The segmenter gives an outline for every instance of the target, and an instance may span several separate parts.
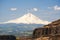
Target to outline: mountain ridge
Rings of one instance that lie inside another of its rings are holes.
[[[54,21],[47,25],[44,25],[44,27],[59,27],[60,25],[60,19],[59,19],[55,21]]]

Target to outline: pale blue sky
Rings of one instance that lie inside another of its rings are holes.
[[[24,15],[25,13],[26,15],[29,9],[29,13],[30,12],[37,16],[41,19],[44,20],[51,21],[55,20],[60,19],[60,0],[0,0],[0,22],[4,22],[10,20],[18,18]],[[35,9],[34,10],[34,8],[35,8]],[[35,10],[36,10],[36,11],[35,12]]]

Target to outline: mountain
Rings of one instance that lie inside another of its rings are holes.
[[[1,24],[0,25],[0,35],[15,35],[22,36],[27,35],[31,35],[33,30],[36,28],[41,27],[46,24],[50,23],[50,22],[39,19],[39,18],[31,13],[27,13],[29,14],[26,14],[23,16],[13,20],[10,20]]]
[[[23,16],[13,20],[9,20],[9,21],[3,23],[13,23],[20,24],[18,23],[29,24],[46,24],[50,23],[50,22],[42,20],[36,16],[31,13],[27,13],[29,14],[26,14]]]

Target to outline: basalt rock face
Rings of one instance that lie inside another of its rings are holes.
[[[45,40],[46,39],[46,40],[55,40],[56,39],[56,40],[60,40],[60,19],[59,20],[53,21],[52,23],[49,24],[44,26],[42,28],[37,28],[33,31],[33,38],[37,40],[42,40],[43,39]],[[45,38],[45,39],[44,38]]]

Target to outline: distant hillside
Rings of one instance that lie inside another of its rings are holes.
[[[9,23],[5,24],[0,24],[0,35],[13,35],[20,36],[24,36],[32,34],[32,32],[35,28],[42,27],[44,25],[42,24],[18,24],[12,23]]]

